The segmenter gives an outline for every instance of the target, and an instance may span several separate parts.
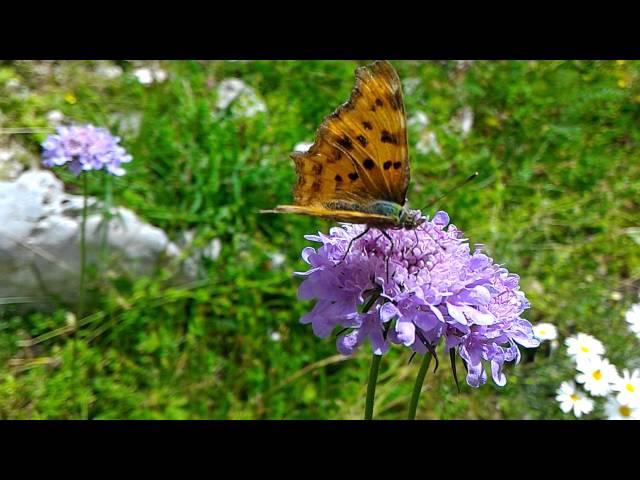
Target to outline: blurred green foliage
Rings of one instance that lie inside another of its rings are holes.
[[[312,305],[296,300],[297,281],[291,272],[305,269],[299,253],[308,243],[302,236],[331,226],[317,219],[259,215],[258,210],[289,201],[295,173],[288,155],[298,142],[311,142],[323,117],[348,98],[357,61],[160,62],[169,79],[146,86],[136,80],[131,62],[117,62],[124,74],[111,80],[95,74],[105,62],[0,62],[0,127],[47,127],[46,112],[56,109],[75,122],[92,122],[117,132],[134,158],[125,177],[113,179],[114,203],[128,207],[175,238],[189,228],[196,231],[196,245],[204,246],[215,237],[223,242],[219,259],[205,263],[206,280],[173,286],[164,270],[152,278],[134,280],[114,277],[93,280],[101,299],[72,335],[68,327],[73,306],[60,304],[53,313],[22,314],[16,307],[3,305],[0,314],[0,418],[133,418],[333,419],[362,417],[370,352],[366,348],[347,361],[336,354],[334,341],[317,339],[298,319]],[[409,132],[413,175],[408,197],[413,208],[425,205],[474,171],[480,171],[479,180],[439,202],[436,208],[445,209],[473,243],[483,243],[491,256],[521,277],[521,284],[533,306],[525,316],[534,323],[544,321],[556,324],[562,338],[581,330],[603,340],[610,360],[619,367],[639,367],[638,342],[628,332],[622,316],[640,290],[640,247],[629,229],[640,227],[640,62],[582,61],[477,61],[467,65],[456,62],[394,61],[394,65],[405,82],[406,111],[410,117],[421,111],[429,115],[428,127],[413,126]],[[560,382],[574,375],[562,349],[527,353],[521,365],[507,367],[508,385],[502,389],[488,384],[475,391],[464,384],[458,394],[445,361],[436,373],[428,375],[418,418],[564,418],[553,397]],[[404,418],[418,362],[407,363],[409,353],[395,348],[382,362],[375,418]],[[245,118],[231,107],[217,111],[217,83],[229,77],[240,78],[262,96],[268,110]],[[473,128],[464,136],[453,119],[467,106],[474,112]],[[418,150],[415,145],[427,131],[435,134],[441,152]],[[45,132],[18,138],[36,156]],[[62,169],[56,171],[71,192],[80,192],[80,182]],[[138,132],[124,130],[122,118],[134,114],[142,120]],[[96,177],[88,182],[92,194],[102,195],[103,183]],[[287,258],[281,267],[270,259],[270,254],[281,253]],[[27,347],[23,341],[42,336],[45,340]]]

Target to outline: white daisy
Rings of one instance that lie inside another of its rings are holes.
[[[540,323],[533,326],[533,333],[539,340],[544,341],[549,340],[547,341],[552,341],[557,339],[557,329],[553,324],[549,323]]]
[[[584,385],[585,390],[595,396],[604,396],[612,391],[612,384],[616,379],[618,375],[615,366],[610,363],[607,359],[602,359],[598,357],[592,357],[589,359],[582,359],[577,363],[577,368],[580,373],[576,377],[576,381]]]
[[[630,330],[638,336],[640,336],[640,304],[635,304],[625,313],[625,319],[629,326]]]
[[[610,398],[605,406],[605,412],[608,420],[640,420],[640,407],[619,402],[617,398]]]
[[[613,390],[618,392],[617,399],[621,404],[630,405],[630,404],[640,406],[640,370],[636,369],[631,372],[627,369],[624,369],[622,375],[617,377],[614,381],[612,386]]]
[[[565,341],[565,345],[567,346],[567,352],[576,362],[593,357],[598,357],[605,352],[603,344],[593,336],[583,333],[579,333],[575,336],[568,337]]]
[[[574,415],[579,418],[584,414],[590,413],[593,409],[593,401],[578,390],[573,382],[563,382],[560,386],[557,392],[556,399],[560,404],[560,407],[563,412],[567,413],[573,410]]]

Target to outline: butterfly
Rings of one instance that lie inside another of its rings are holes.
[[[405,111],[400,80],[394,68],[386,61],[378,61],[368,66],[358,68],[355,73],[356,83],[347,102],[342,105],[333,113],[325,118],[317,132],[315,142],[307,152],[292,152],[291,157],[295,162],[297,181],[294,191],[294,205],[281,205],[263,212],[302,214],[344,222],[366,224],[380,229],[393,228],[413,229],[421,223],[421,212],[412,212],[405,207],[406,197],[410,176]]]

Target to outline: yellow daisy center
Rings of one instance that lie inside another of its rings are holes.
[[[587,353],[589,352],[589,348],[586,346],[582,346],[581,349],[582,352]]]
[[[546,335],[546,331],[544,330],[539,330],[539,334],[540,336],[544,336]]]
[[[579,399],[578,395],[574,393],[570,397],[573,402],[575,402],[579,400]]]
[[[593,378],[596,380],[601,380],[603,376],[601,371],[599,370],[595,370],[592,374]]]
[[[625,387],[627,388],[625,389],[631,393],[635,392],[635,388],[633,384],[629,383],[627,383]]]
[[[628,417],[631,415],[631,411],[630,407],[624,405],[619,407],[619,412],[622,417]]]

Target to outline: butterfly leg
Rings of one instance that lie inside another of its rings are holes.
[[[357,240],[361,238],[369,232],[370,228],[371,227],[367,227],[362,233],[351,239],[345,253],[343,257],[340,261],[336,266],[339,265],[345,260],[347,256],[350,251],[352,244]]]
[[[389,263],[390,257],[393,252],[394,248],[394,243],[391,237],[387,234],[385,230],[380,230],[383,236],[389,240],[390,244],[390,250],[386,257],[385,266],[385,268],[386,282],[389,283]]]

